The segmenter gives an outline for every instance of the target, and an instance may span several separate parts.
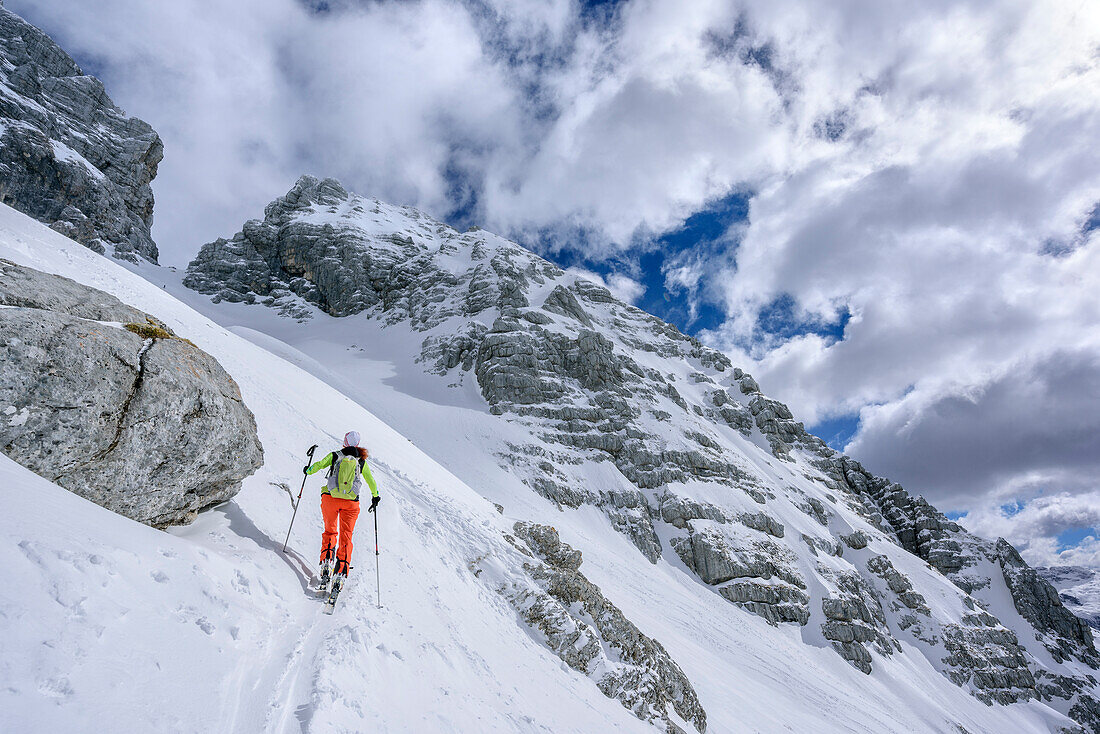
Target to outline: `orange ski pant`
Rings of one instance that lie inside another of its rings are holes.
[[[360,512],[360,502],[352,500],[335,498],[328,494],[321,494],[321,504],[324,526],[322,538],[321,563],[335,555],[336,561],[335,573],[347,573],[353,548],[352,538],[355,524]]]

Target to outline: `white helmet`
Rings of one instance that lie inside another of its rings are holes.
[[[360,434],[356,431],[350,431],[345,434],[343,441],[343,447],[358,447],[360,440]]]

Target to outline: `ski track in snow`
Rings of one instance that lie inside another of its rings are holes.
[[[506,573],[514,553],[502,538],[517,518],[561,525],[562,538],[585,551],[583,570],[643,630],[663,643],[697,688],[713,732],[950,732],[949,717],[973,732],[1046,732],[1069,722],[1040,706],[985,707],[917,656],[875,657],[876,675],[865,676],[809,637],[815,626],[774,628],[729,604],[686,572],[673,553],[653,567],[591,506],[564,515],[528,490],[517,491],[493,461],[471,455],[457,435],[507,437],[508,424],[484,413],[472,386],[441,390],[437,379],[401,371],[383,359],[347,353],[341,362],[326,342],[345,327],[322,323],[307,328],[314,342],[289,339],[296,326],[264,309],[222,304],[236,325],[229,332],[185,305],[212,308],[204,297],[182,290],[170,270],[141,270],[153,283],[0,205],[0,256],[100,288],[154,315],[213,355],[237,381],[256,418],[266,462],[234,499],[202,514],[194,524],[162,533],[126,520],[61,489],[0,456],[0,481],[8,505],[0,516],[0,640],[0,731],[331,732],[654,732],[546,649],[495,589],[493,573]],[[362,511],[357,527],[353,574],[331,618],[307,589],[315,569],[321,526],[316,476],[307,482],[286,554],[282,551],[307,445],[335,446],[348,426],[364,434],[383,501],[379,508],[382,608],[376,607],[373,516]],[[414,336],[382,331],[360,320],[352,322],[378,343],[408,347]],[[439,434],[434,450],[465,482],[414,445],[415,432]],[[401,389],[413,384],[441,395],[438,405],[409,397]],[[480,559],[493,570],[476,579],[470,567]],[[507,504],[507,516],[499,515],[489,499]],[[410,427],[405,436],[387,423]]]

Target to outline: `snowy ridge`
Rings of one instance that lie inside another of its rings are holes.
[[[888,689],[923,701],[912,709],[921,718],[951,699],[945,719],[982,732],[999,710],[1024,729],[1025,711],[1045,710],[1051,730],[1065,713],[1095,730],[1096,656],[1088,629],[1051,600],[1013,550],[969,536],[925,503],[828,449],[718,353],[501,237],[479,231],[459,233],[423,214],[348,194],[336,181],[305,178],[232,239],[207,244],[188,270],[186,285],[215,296],[216,305],[180,291],[179,296],[233,329],[299,364],[371,409],[513,518],[553,525],[585,557],[585,572],[632,620],[662,643],[695,685],[714,731],[791,723],[769,705],[755,710],[752,700],[783,700],[777,686],[765,686],[752,698],[715,680],[772,664],[812,677],[824,674],[806,656],[830,669],[840,661],[848,692]],[[978,723],[962,721],[959,691],[991,704]],[[831,702],[825,719],[830,727],[850,716],[866,725],[867,717]],[[923,719],[913,730],[941,728]],[[739,702],[732,717],[725,702]]]

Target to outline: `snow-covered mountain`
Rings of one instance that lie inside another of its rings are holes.
[[[512,519],[549,524],[584,555],[586,574],[637,623],[663,644],[692,683],[713,730],[770,729],[805,713],[778,685],[757,693],[783,704],[758,711],[730,681],[757,667],[746,660],[759,655],[799,678],[797,698],[821,671],[794,670],[807,655],[831,669],[838,660],[858,675],[842,685],[847,691],[889,688],[910,696],[939,698],[954,686],[1009,717],[1037,707],[1068,715],[1089,730],[1100,729],[1095,672],[1100,664],[1090,630],[1004,540],[994,543],[971,536],[919,498],[827,448],[723,355],[504,238],[481,231],[460,233],[418,212],[351,195],[335,181],[305,178],[233,238],[206,244],[187,271],[187,286],[214,296],[214,305],[180,294],[233,330],[298,364],[377,414]],[[955,718],[954,702],[941,722],[916,725],[937,730],[954,720],[968,730],[994,730],[990,718],[968,723]],[[925,700],[911,709],[919,717],[940,706]],[[833,725],[848,716],[832,710],[825,718]]]
[[[813,625],[825,617],[813,603],[810,624],[776,624],[729,602],[666,549],[653,565],[604,513],[586,505],[564,511],[527,488],[475,443],[478,439],[508,441],[526,428],[488,413],[478,390],[448,388],[446,380],[399,363],[397,347],[416,348],[418,333],[385,327],[363,314],[344,320],[317,313],[304,326],[267,308],[203,303],[231,327],[224,329],[171,296],[173,273],[145,265],[139,276],[0,205],[0,256],[20,265],[73,278],[151,314],[219,360],[236,381],[256,420],[266,462],[232,501],[202,515],[194,525],[161,532],[110,513],[0,457],[6,504],[0,519],[0,631],[6,652],[0,661],[0,730],[15,731],[645,731],[674,725],[690,731],[705,710],[707,731],[884,731],[1045,732],[1074,726],[1052,700],[986,705],[941,674],[931,646],[902,635],[892,655],[872,654],[873,671],[867,676],[841,658]],[[373,591],[369,526],[361,527],[353,581],[334,617],[325,617],[305,591],[317,549],[320,519],[315,486],[308,486],[285,556],[281,550],[307,444],[333,442],[350,426],[367,436],[380,488],[381,609]],[[933,619],[972,615],[956,586],[867,526],[867,549],[819,543],[796,561],[800,569],[883,555],[921,592]],[[803,514],[765,487],[765,509],[785,526],[784,537],[747,537],[786,544],[794,535]],[[417,445],[424,438],[469,478],[465,482]],[[897,621],[891,593],[875,583],[887,622]],[[312,356],[256,329],[295,335]],[[389,425],[401,417],[418,434],[412,440]],[[815,579],[807,595],[823,600],[825,588]],[[348,332],[362,335],[355,348],[343,341]],[[598,481],[606,466],[593,465],[590,481]],[[503,513],[483,493],[508,502]],[[1018,615],[1008,622],[1027,631]],[[992,586],[1002,602],[1006,587]]]

